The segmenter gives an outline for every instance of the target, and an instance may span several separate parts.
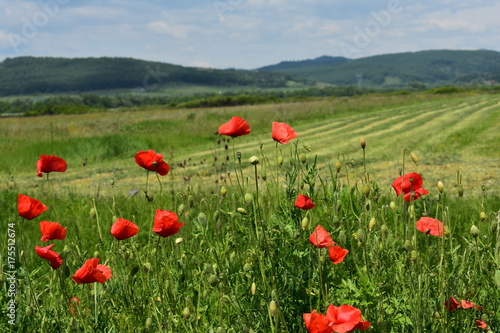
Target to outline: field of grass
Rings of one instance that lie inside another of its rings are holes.
[[[500,327],[500,216],[500,182],[498,176],[500,161],[500,96],[493,94],[444,95],[414,94],[401,96],[364,96],[295,103],[191,110],[148,109],[97,114],[0,119],[0,218],[6,235],[1,240],[4,289],[0,295],[3,331],[138,332],[307,332],[301,315],[315,309],[324,314],[329,304],[355,306],[371,324],[370,332],[476,332],[475,320],[482,319],[496,332]],[[409,203],[396,196],[391,184],[401,173],[421,173],[428,195]],[[113,277],[104,283],[77,284],[70,278],[86,260],[95,257],[112,269]],[[333,265],[326,249],[312,247],[309,237],[318,224],[324,226],[337,244],[350,251],[343,262]],[[163,239],[151,231],[156,208],[176,212],[184,225],[178,234]],[[166,177],[148,173],[134,162],[134,154],[143,149],[161,153],[172,169]],[[23,219],[15,213],[18,193],[37,198],[50,208],[31,222]],[[37,177],[35,164],[41,154],[55,154],[69,162],[65,173],[51,173],[49,179]],[[251,134],[233,139],[216,134],[218,127],[234,116],[243,117],[252,127]],[[56,221],[67,228],[67,239],[41,243],[38,221]],[[141,231],[136,236],[119,242],[108,232],[117,217],[135,222]],[[276,144],[271,137],[271,122],[287,122],[300,136],[287,145]],[[8,324],[9,276],[8,260],[15,260],[16,284],[16,325]],[[415,222],[424,216],[443,221],[446,233],[441,238],[415,230]],[[63,265],[55,271],[35,253],[34,247],[52,245],[63,258]],[[482,307],[448,311],[443,304],[450,297],[468,300]],[[306,211],[293,206],[298,193],[308,195],[317,206]],[[13,233],[16,243],[13,256],[7,242]],[[261,162],[254,166],[247,161],[255,154]],[[368,142],[364,152],[360,146],[360,136]],[[410,151],[418,156],[418,166],[410,158]],[[438,181],[445,185],[442,194],[437,188]],[[76,295],[80,303],[69,300]]]

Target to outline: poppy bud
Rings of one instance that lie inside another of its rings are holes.
[[[385,240],[386,239],[388,235],[388,231],[389,231],[387,226],[388,225],[384,224],[381,226],[381,230],[382,240]]]
[[[145,328],[149,330],[151,328],[152,324],[152,318],[147,318],[145,324]]]
[[[218,327],[216,331],[216,333],[226,333],[226,330],[222,327]]]
[[[414,250],[414,251],[411,252],[411,256],[410,256],[412,261],[416,261],[418,258],[418,252]]]
[[[97,210],[93,207],[92,207],[89,212],[89,214],[91,219],[95,219],[97,214],[96,211]]]
[[[247,211],[243,208],[239,207],[241,208],[237,208],[237,210],[240,214],[245,215],[247,215]]]
[[[376,221],[375,217],[372,217],[369,222],[369,226],[368,227],[369,231],[372,231],[373,229],[376,225]]]
[[[394,201],[391,201],[389,205],[389,206],[391,209],[391,210],[395,211],[397,207]]]
[[[178,208],[178,214],[176,215],[180,216],[184,213],[185,207],[185,205],[184,204],[180,204]]]
[[[191,312],[189,308],[187,307],[185,307],[182,312],[182,314],[185,319],[189,319],[189,318],[191,314]]]
[[[303,148],[309,152],[311,151],[311,148],[309,144],[305,143],[303,144]]]
[[[116,179],[112,178],[110,180],[110,185],[113,186],[114,186],[115,182],[115,180]]]
[[[439,180],[437,186],[440,193],[443,193],[444,189],[444,184],[440,181]]]
[[[236,156],[239,162],[241,162],[242,153],[238,151],[237,153],[236,151]]]
[[[358,231],[356,233],[356,238],[359,242],[364,243],[366,240],[366,235],[363,229],[358,229]]]
[[[459,184],[458,187],[458,193],[459,197],[463,197],[464,191],[462,184]]]
[[[220,213],[220,210],[216,210],[215,212],[214,210],[213,216],[213,220],[217,221],[219,217]]]
[[[406,240],[404,243],[403,247],[406,251],[410,251],[412,249],[412,245],[410,240]]]
[[[436,311],[434,314],[435,319],[440,320],[441,318],[441,317],[440,313]]]
[[[275,301],[273,300],[272,300],[269,305],[269,310],[272,316],[273,314],[273,317],[276,313],[277,309],[277,305]]]
[[[479,235],[479,230],[477,226],[473,225],[472,226],[470,229],[470,234],[473,238],[477,238]]]
[[[368,197],[371,191],[371,188],[369,184],[365,183],[365,185],[364,183],[361,189],[362,194],[366,197]]]
[[[301,153],[299,156],[299,158],[302,164],[305,164],[307,161],[307,157],[305,153]]]
[[[339,232],[338,239],[340,243],[345,243],[347,239],[346,238],[346,234],[345,230],[342,230]]]
[[[304,217],[301,222],[301,226],[302,230],[305,230],[307,228],[308,224],[308,222],[309,222],[307,217]]]
[[[152,270],[152,266],[151,263],[147,262],[143,264],[143,268],[146,273],[148,273]]]
[[[208,283],[213,287],[217,286],[219,283],[219,279],[216,275],[212,274],[213,275],[210,275],[208,279]]]
[[[254,281],[251,286],[251,291],[252,295],[255,295],[256,291],[256,284]]]
[[[360,141],[360,145],[363,150],[366,148],[366,141],[363,136],[362,138],[361,136]]]
[[[248,205],[252,204],[253,200],[253,195],[250,193],[246,193],[244,197],[244,199],[247,205]]]
[[[416,165],[418,166],[419,158],[412,152],[411,151],[410,156],[412,160],[415,164]]]
[[[220,195],[223,197],[225,197],[227,193],[227,190],[224,186],[220,188]]]
[[[180,238],[176,238],[175,242],[176,244],[180,244],[185,240],[183,238],[179,237]]]
[[[281,155],[280,154],[277,158],[277,162],[278,166],[279,166],[281,167],[283,163],[283,156]]]
[[[259,163],[260,162],[258,157],[256,156],[251,156],[249,160],[249,163],[253,165],[258,165]]]
[[[244,264],[243,269],[246,272],[248,272],[252,270],[252,264],[248,262]]]
[[[191,195],[189,195],[188,198],[188,205],[191,209],[193,207],[194,203],[194,197]]]
[[[130,275],[130,276],[134,276],[139,270],[139,266],[138,265],[134,265],[131,270]]]
[[[485,221],[486,217],[487,217],[485,212],[481,211],[483,212],[480,212],[480,221],[483,221],[481,222]]]
[[[265,169],[263,169],[261,173],[261,177],[265,182],[267,179],[267,174]]]
[[[233,250],[233,252],[231,252],[229,259],[230,263],[234,263],[236,256],[236,254]]]
[[[341,169],[341,165],[342,167],[340,160],[337,160],[335,164],[337,174],[338,173],[339,173]]]
[[[25,314],[27,317],[31,317],[33,313],[33,310],[31,306],[27,306],[25,310]]]
[[[200,212],[197,217],[198,222],[202,225],[205,225],[207,221],[207,219],[206,215],[202,212]]]
[[[94,258],[99,258],[100,254],[99,251],[95,251],[93,255]]]
[[[412,205],[408,207],[408,213],[410,217],[410,218],[414,218],[415,216],[415,210],[413,205]]]

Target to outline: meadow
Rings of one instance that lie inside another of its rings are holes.
[[[303,317],[304,313],[326,313],[328,306],[350,305],[361,310],[364,321],[370,322],[370,332],[477,332],[482,322],[494,331],[500,330],[500,185],[498,174],[500,162],[500,99],[498,94],[459,94],[441,95],[418,93],[406,95],[371,95],[300,102],[221,108],[184,110],[152,107],[139,110],[115,110],[103,113],[0,119],[0,219],[5,231],[2,242],[2,332],[307,332]],[[112,270],[112,277],[103,283],[76,284],[72,277],[85,261],[95,257]],[[428,194],[407,202],[391,185],[396,178],[409,173],[418,173]],[[157,209],[174,212],[184,224],[177,233],[164,238],[151,231]],[[140,167],[134,160],[135,153],[151,149],[163,155],[171,170],[164,177]],[[340,263],[333,263],[329,255],[331,243],[324,248],[314,246],[314,230],[321,224],[338,246],[349,251]],[[43,201],[49,209],[30,221],[17,214],[18,193]],[[37,177],[36,163],[42,154],[61,156],[68,164],[67,171]],[[218,128],[236,115],[251,125],[251,134],[233,138],[219,135]],[[57,221],[68,230],[64,240],[41,242],[39,221]],[[287,144],[276,143],[270,135],[273,121],[288,123],[299,135]],[[139,234],[119,241],[109,233],[118,217],[136,223]],[[62,265],[55,270],[35,252],[35,246],[52,245],[62,258]],[[443,234],[437,236],[414,227],[423,216],[443,222]],[[307,195],[316,206],[304,210],[294,205],[299,194]],[[465,303],[450,311],[450,297],[476,304],[469,307]],[[16,301],[15,326],[8,322],[11,300]],[[10,272],[16,272],[15,297],[10,297]]]

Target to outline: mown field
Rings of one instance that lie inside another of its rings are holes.
[[[499,152],[500,97],[496,94],[461,94],[447,95],[413,94],[397,96],[364,96],[295,103],[194,110],[145,109],[97,114],[0,119],[0,171],[2,238],[2,253],[4,290],[0,296],[3,318],[8,314],[8,255],[9,223],[15,223],[16,299],[16,326],[3,320],[0,327],[8,331],[134,332],[138,331],[193,332],[307,332],[302,315],[315,309],[324,314],[329,304],[359,307],[372,332],[474,332],[479,330],[474,320],[482,319],[495,331],[499,329],[500,241],[497,213],[500,209]],[[429,195],[408,203],[396,195],[390,184],[402,173],[416,172],[422,176]],[[71,278],[87,259],[97,257],[112,269],[113,277],[104,283],[76,284]],[[337,244],[350,251],[342,263],[332,264],[325,249],[312,247],[309,237],[318,224],[324,226]],[[151,231],[156,208],[175,212],[184,225],[176,235],[164,238]],[[166,177],[148,173],[134,162],[136,152],[151,149],[161,154],[172,169]],[[34,220],[23,220],[16,212],[17,194],[26,194],[43,202],[50,208]],[[41,154],[54,154],[67,160],[68,170],[63,173],[51,173],[49,179],[37,177],[35,164]],[[234,116],[244,118],[252,128],[250,135],[233,138],[218,135],[217,128]],[[66,239],[47,242],[40,241],[39,221],[56,221],[68,229]],[[135,222],[141,231],[130,239],[118,241],[109,234],[116,217]],[[271,122],[287,122],[300,136],[287,145],[277,144],[271,139]],[[36,246],[53,245],[63,258],[63,265],[55,271],[33,251]],[[438,237],[415,230],[415,222],[422,217],[433,217],[444,223],[445,235]],[[478,308],[448,310],[444,305],[449,296],[482,306]],[[316,207],[306,211],[293,206],[298,193],[310,196]],[[247,161],[255,154],[261,162],[254,166]],[[419,157],[418,166],[410,157],[410,151]],[[360,136],[366,140],[366,150],[360,148]],[[445,185],[442,194],[437,188],[438,181]],[[277,165],[277,156],[283,157],[283,165]],[[80,303],[69,300],[76,295]]]

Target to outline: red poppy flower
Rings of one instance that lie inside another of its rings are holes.
[[[475,319],[475,323],[477,327],[485,330],[490,330],[490,329],[487,324],[488,323],[486,323],[482,320],[481,319],[477,319],[476,321]]]
[[[100,259],[98,258],[93,258],[86,261],[82,267],[76,271],[72,278],[77,284],[98,282],[102,284],[113,276],[110,268],[105,265],[98,264]]]
[[[460,304],[455,298],[451,297],[445,301],[445,305],[448,311],[453,311],[457,309],[461,306]]]
[[[288,124],[284,123],[277,122],[273,122],[272,125],[272,139],[280,143],[285,144],[289,143],[289,141],[297,137],[298,137],[298,135]]]
[[[122,218],[117,218],[117,219],[113,225],[112,224],[111,233],[112,235],[119,240],[123,240],[132,237],[138,233],[139,229],[137,225],[132,222]]]
[[[39,159],[36,164],[38,175],[38,177],[42,177],[44,175],[41,173],[60,172],[65,172],[67,169],[67,164],[65,160],[59,157],[52,155],[41,155]]]
[[[423,184],[423,180],[420,174],[416,173],[408,173],[407,175],[401,176],[394,180],[392,186],[396,192],[397,196],[404,193],[404,200],[408,202],[418,199],[421,195],[425,195],[429,193],[426,189],[422,188]]]
[[[175,213],[165,210],[161,210],[157,209],[155,214],[153,231],[163,237],[167,237],[175,234],[179,232],[184,223],[178,222],[178,217]]]
[[[295,207],[297,207],[303,210],[307,210],[311,209],[316,206],[315,205],[310,198],[310,197],[300,194],[299,194],[297,198],[295,203]]]
[[[416,227],[418,230],[423,232],[434,236],[443,236],[444,230],[443,223],[433,218],[425,217],[421,217],[416,223]]]
[[[321,225],[318,225],[310,236],[309,239],[310,243],[314,246],[318,248],[321,248],[328,247],[335,244],[330,235]]]
[[[310,313],[303,314],[304,322],[309,333],[324,333],[339,332],[337,333],[351,332],[357,329],[364,331],[368,329],[372,324],[367,321],[363,321],[360,310],[349,305],[342,305],[337,307],[330,305],[327,310],[326,316],[319,314],[314,310]]]
[[[135,156],[135,162],[140,166],[150,171],[154,171],[163,176],[168,174],[170,168],[167,163],[163,161],[163,154],[157,154],[152,150],[146,151],[139,151]]]
[[[349,305],[342,305],[337,307],[330,305],[327,310],[326,316],[328,320],[332,323],[331,327],[334,332],[342,333],[347,332],[351,332],[358,328],[361,332],[367,329],[372,325],[367,321],[362,321],[361,311],[358,309]]]
[[[47,206],[35,199],[28,196],[22,194],[18,194],[18,214],[24,218],[28,220],[34,219],[36,217],[47,210]]]
[[[471,302],[466,300],[461,300],[460,304],[455,298],[451,297],[445,301],[445,305],[448,311],[453,311],[461,307],[462,309],[473,308],[482,309],[482,307]]]
[[[309,333],[331,333],[332,331],[330,325],[330,321],[326,317],[326,316],[313,310],[312,313],[304,313],[303,318],[305,325]]]
[[[249,125],[246,121],[239,117],[234,116],[229,122],[228,122],[220,126],[218,130],[219,134],[234,137],[232,138],[236,137],[250,134],[251,129]]]
[[[50,266],[54,269],[58,269],[62,264],[62,259],[58,253],[54,251],[51,250],[52,248],[55,244],[54,244],[44,247],[36,246],[35,249],[38,255],[39,256],[44,259],[49,260],[50,264]]]
[[[66,236],[66,228],[62,227],[58,222],[40,221],[40,228],[42,235],[41,241],[47,241],[56,239],[59,240],[64,240]]]
[[[333,264],[337,264],[342,262],[349,251],[349,250],[343,248],[339,246],[335,245],[336,246],[332,246],[328,247],[328,253],[329,257]]]

